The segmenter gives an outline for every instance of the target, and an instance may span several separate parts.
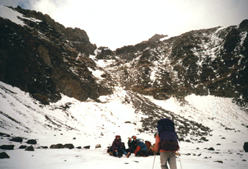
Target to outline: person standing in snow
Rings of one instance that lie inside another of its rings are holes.
[[[160,156],[161,169],[168,169],[167,163],[169,163],[170,169],[177,169],[176,160],[176,152],[179,150],[178,139],[177,135],[175,131],[174,124],[170,119],[162,119],[158,121],[157,129],[158,127],[158,132],[155,136],[155,144],[153,148],[151,149],[155,152],[158,152],[159,150]]]

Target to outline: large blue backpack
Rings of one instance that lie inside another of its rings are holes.
[[[178,138],[176,133],[175,130],[174,124],[172,120],[165,118],[160,120],[159,120],[157,124],[158,133],[160,138],[159,148],[160,150],[171,151],[177,151],[179,149]]]

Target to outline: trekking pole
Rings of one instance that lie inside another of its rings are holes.
[[[182,166],[181,160],[179,156],[178,157],[181,169],[183,169]]]
[[[154,153],[153,165],[152,164],[152,169],[154,169],[155,161],[156,155]]]
[[[179,153],[178,152],[178,157],[181,169],[184,169],[182,168],[181,157],[180,159],[181,154]],[[178,139],[179,146],[181,143],[179,140],[180,139]]]

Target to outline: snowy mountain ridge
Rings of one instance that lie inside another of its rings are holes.
[[[113,52],[112,57],[114,59],[116,54],[119,61],[117,68],[117,72],[122,80],[122,85],[131,90],[141,93],[151,95],[158,99],[163,99],[172,96],[183,97],[192,93],[203,95],[209,94],[214,95],[234,98],[235,102],[245,106],[246,90],[246,86],[244,78],[247,71],[247,27],[246,29],[247,19],[238,26],[233,26],[225,28],[213,28],[188,32],[177,37],[173,37],[162,41],[145,41],[133,46],[128,46],[120,48]],[[105,57],[100,53],[101,58]],[[111,58],[107,53],[106,57]]]

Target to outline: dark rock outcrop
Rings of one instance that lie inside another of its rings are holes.
[[[59,143],[60,144],[52,144],[50,147],[50,149],[60,149],[64,148],[64,145]]]
[[[114,58],[113,55],[114,57],[114,52],[107,47],[101,47],[97,48],[97,53],[96,58],[99,59],[107,59],[105,60],[109,59],[113,59]]]
[[[14,149],[14,145],[2,145],[1,144],[0,149],[7,150],[13,150]]]
[[[62,144],[61,143],[57,144],[52,144],[50,147],[50,149],[61,149],[65,148],[70,149],[74,149],[74,145],[70,143],[66,144]]]
[[[74,147],[74,145],[70,143],[66,144],[64,144],[64,148],[73,149]]]
[[[26,149],[28,147],[26,145],[22,145],[18,148],[21,149]]]
[[[86,149],[90,149],[90,146],[85,146],[82,148]]]
[[[248,142],[245,142],[243,146],[244,151],[247,152],[248,152]]]
[[[26,142],[28,144],[33,144],[33,145],[37,144],[37,141],[35,139],[31,139]]]
[[[0,136],[6,137],[10,137],[10,135],[5,133],[0,132]]]
[[[34,151],[34,147],[33,146],[29,146],[25,148],[25,151]]]
[[[23,138],[21,137],[14,137],[9,140],[15,142],[20,142],[20,144],[23,140]]]
[[[98,92],[106,88],[107,94],[112,91],[105,87],[97,83],[94,77],[88,67],[94,69],[95,64],[88,56],[93,53],[96,48],[96,46],[90,43],[89,39],[85,31],[77,28],[66,28],[62,25],[56,22],[47,15],[43,15],[42,13],[28,10],[24,10],[19,7],[12,10],[15,10],[21,13],[26,18],[20,18],[27,26],[21,26],[0,17],[0,80],[7,83],[18,87],[25,91],[29,92],[34,98],[45,104],[56,101],[61,98],[60,93],[73,97],[82,101],[86,100],[88,98],[96,99],[104,92]],[[34,18],[39,21],[31,21],[30,17]]]
[[[239,30],[242,31],[246,31],[248,28],[248,19],[246,19],[242,21],[239,25]]]
[[[212,151],[216,150],[212,147],[211,147],[206,150]]]
[[[0,155],[0,159],[10,158],[8,154],[5,152],[1,152]]]

